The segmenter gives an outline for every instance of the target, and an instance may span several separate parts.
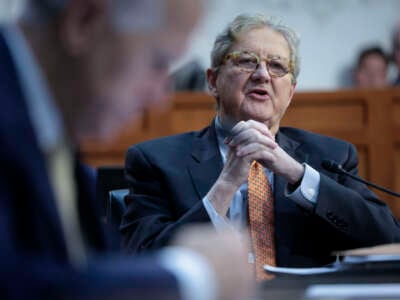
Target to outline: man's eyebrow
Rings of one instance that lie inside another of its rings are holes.
[[[277,59],[288,62],[290,61],[290,58],[287,58],[278,54],[268,54],[265,56],[260,55],[259,53],[253,50],[245,48],[241,48],[243,49],[239,49],[232,51],[235,52],[245,52],[250,54],[254,54],[258,56],[258,57],[262,59],[264,58],[273,59]]]
[[[283,60],[285,61],[289,61],[289,59],[280,55],[272,54],[268,54],[267,57],[268,58]]]

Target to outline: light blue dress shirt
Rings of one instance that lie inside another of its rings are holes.
[[[235,229],[240,230],[245,228],[247,224],[247,181],[236,191],[231,202],[227,216],[222,216],[217,213],[215,209],[206,195],[202,200],[206,210],[214,226],[219,230]],[[308,165],[304,163],[305,171],[300,185],[293,191],[289,191],[287,187],[284,194],[299,205],[309,210],[313,209],[317,201],[319,191],[320,177],[320,173]],[[219,150],[224,164],[225,165],[228,148],[224,141],[225,138],[229,133],[222,127],[218,117],[216,117],[215,124]],[[266,175],[273,189],[274,186],[274,176],[273,172],[265,168]],[[229,222],[226,221],[226,217],[228,217]]]

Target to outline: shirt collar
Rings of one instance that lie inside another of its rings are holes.
[[[10,25],[3,28],[2,32],[8,46],[13,59],[24,97],[28,107],[28,111],[40,148],[45,152],[49,152],[63,142],[64,138],[64,130],[61,115],[48,87],[47,81],[43,73],[35,59],[27,41],[18,27],[14,25]]]

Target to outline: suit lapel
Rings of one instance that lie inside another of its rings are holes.
[[[192,151],[192,159],[189,164],[188,168],[193,184],[200,200],[202,199],[217,179],[222,169],[223,165],[218,146],[217,140],[214,121],[211,126],[200,132],[195,138]]]

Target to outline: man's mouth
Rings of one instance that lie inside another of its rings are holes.
[[[270,99],[270,96],[267,90],[266,89],[256,88],[255,89],[251,89],[248,93],[249,96],[255,99],[260,101],[264,101]]]

